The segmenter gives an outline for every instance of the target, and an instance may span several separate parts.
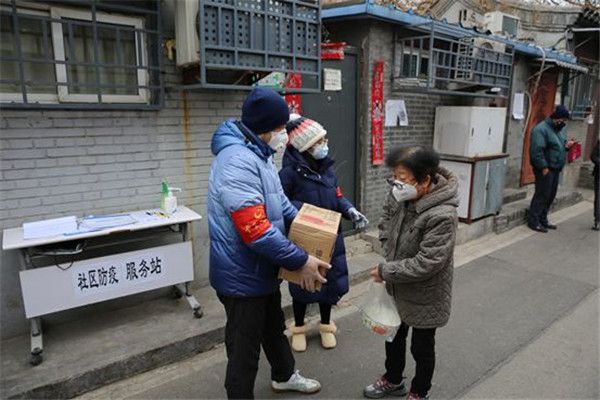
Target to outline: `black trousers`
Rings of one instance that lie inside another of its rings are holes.
[[[299,327],[304,325],[304,320],[306,313],[308,304],[299,302],[293,299],[293,309],[295,322],[295,326]],[[319,303],[320,315],[322,324],[330,324],[332,305],[327,303]]]
[[[598,223],[600,223],[600,174],[598,174],[593,176],[594,182],[594,221]]]
[[[548,221],[547,215],[550,207],[555,199],[559,183],[560,171],[550,169],[548,173],[544,176],[541,170],[534,169],[535,179],[535,192],[530,205],[528,216],[528,222],[530,226],[547,225]]]
[[[411,347],[410,346],[411,353],[416,363],[416,368],[415,375],[411,383],[410,391],[415,394],[421,397],[426,397],[430,389],[435,366],[435,328],[427,329],[412,328]],[[406,341],[409,329],[408,325],[402,323],[393,341],[385,343],[386,357],[385,364],[386,372],[385,376],[388,381],[395,384],[399,384],[402,380],[406,362]]]
[[[228,360],[225,382],[228,399],[254,399],[254,385],[258,367],[261,344],[271,366],[271,379],[277,382],[287,382],[294,372],[295,362],[288,340],[284,334],[285,327],[284,316],[281,306],[281,295],[279,290],[268,296],[253,298],[237,298],[218,295],[225,308],[227,319],[225,330],[225,341]]]

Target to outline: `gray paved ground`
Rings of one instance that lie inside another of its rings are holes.
[[[437,332],[437,362],[431,398],[598,398],[598,280],[599,274],[598,233],[589,230],[590,215],[585,213],[561,223],[557,232],[537,234],[457,268],[455,274],[453,311],[450,324]],[[318,377],[323,384],[323,390],[310,398],[360,398],[363,386],[381,374],[384,354],[382,340],[367,331],[361,324],[359,314],[352,305],[337,311],[337,322],[341,329],[338,348],[331,351],[321,350],[316,336],[310,340],[308,352],[296,356],[297,366],[306,375]],[[225,396],[223,381],[226,361],[223,347],[191,359],[150,372],[85,395],[89,398],[221,398]],[[292,398],[298,396],[273,394],[269,385],[269,368],[263,356],[255,390],[256,398]],[[411,377],[414,367],[409,353],[406,375]]]

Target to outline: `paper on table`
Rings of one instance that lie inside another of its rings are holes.
[[[387,100],[385,107],[385,126],[397,126],[399,121],[399,126],[408,126],[408,120],[406,108],[404,100]]]
[[[77,230],[77,220],[76,216],[67,216],[69,217],[64,217],[45,220],[26,223],[23,224],[23,239],[34,239],[59,235],[60,235]]]
[[[80,227],[84,230],[99,230],[128,225],[136,223],[136,220],[132,218],[129,214],[123,214],[121,215],[112,215],[90,216],[81,219],[80,223]]]
[[[516,93],[514,94],[513,103],[513,118],[516,120],[520,120],[524,119],[524,93]]]

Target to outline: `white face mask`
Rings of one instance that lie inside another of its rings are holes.
[[[268,144],[274,151],[280,151],[284,148],[288,141],[288,135],[286,130],[285,128],[279,131],[271,133],[271,139]]]
[[[313,149],[311,153],[313,157],[317,160],[320,160],[325,158],[328,154],[328,145],[325,143]]]
[[[418,193],[416,187],[410,184],[408,184],[398,180],[387,180],[392,186],[392,194],[397,202],[401,202],[415,199],[418,197]]]

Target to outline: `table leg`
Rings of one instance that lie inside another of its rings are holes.
[[[185,297],[191,308],[192,308],[194,317],[201,318],[203,315],[202,307],[197,300],[194,295],[189,292],[189,281],[183,284],[179,284],[174,286],[178,293]]]
[[[42,357],[43,349],[43,337],[40,318],[33,318],[30,320],[31,326],[31,332],[30,336],[31,342],[31,357],[30,361],[31,365],[35,366],[41,364],[43,360],[43,355]]]
[[[43,351],[43,345],[42,322],[40,317],[30,318],[30,365],[36,366],[42,363],[43,359],[42,353]],[[32,268],[32,264],[30,255],[27,248],[20,251],[21,270],[26,270]]]

